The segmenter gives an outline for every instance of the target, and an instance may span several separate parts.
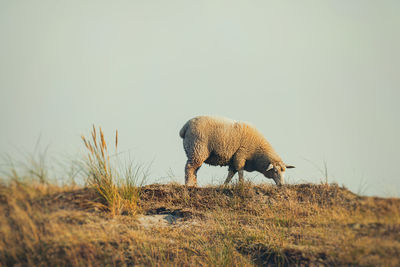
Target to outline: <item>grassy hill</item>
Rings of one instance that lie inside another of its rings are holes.
[[[138,188],[138,198],[134,213],[125,208],[114,214],[103,195],[91,187],[64,187],[15,181],[0,187],[0,265],[9,266],[21,264],[25,266],[72,266],[125,266],[266,266],[306,266],[310,265],[333,266],[400,266],[400,199],[387,199],[372,197],[362,197],[336,185],[320,184],[304,184],[279,187],[271,185],[238,184],[225,187],[188,188],[175,184],[160,185],[156,184]]]
[[[115,152],[111,154],[101,129],[92,128],[91,140],[82,136],[88,155],[78,167],[84,172],[86,187],[52,185],[43,158],[31,158],[20,173],[12,163],[7,175],[0,178],[0,266],[311,266],[400,266],[400,199],[388,199],[359,196],[342,187],[328,184],[303,184],[278,187],[273,185],[255,185],[250,183],[196,188],[189,188],[176,184],[137,186],[138,182],[147,176],[141,165],[124,164],[121,171],[117,153],[118,132],[115,137]]]

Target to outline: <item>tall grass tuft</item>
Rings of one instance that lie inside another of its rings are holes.
[[[140,178],[143,183],[147,174],[141,171],[141,166],[134,166],[131,164],[125,167],[123,172],[118,168],[119,162],[117,154],[118,148],[118,131],[116,131],[114,148],[115,154],[110,157],[110,153],[101,126],[97,132],[94,124],[91,134],[91,139],[81,136],[88,153],[85,159],[85,169],[87,173],[87,184],[95,189],[103,201],[105,209],[109,210],[112,216],[123,214],[135,215],[138,211],[138,203],[140,192],[138,185]]]

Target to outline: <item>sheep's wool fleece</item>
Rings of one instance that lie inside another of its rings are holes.
[[[246,159],[250,159],[256,152],[262,152],[270,158],[273,162],[281,160],[268,142],[258,130],[250,124],[242,122],[238,122],[225,118],[206,116],[200,116],[190,120],[185,124],[180,132],[180,136],[183,138],[184,148],[188,158],[194,162],[205,162],[211,165],[228,165],[231,159],[234,154],[240,152],[241,158]]]

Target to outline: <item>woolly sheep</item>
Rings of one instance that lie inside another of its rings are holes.
[[[294,168],[294,166],[285,165],[281,159],[269,143],[256,128],[246,123],[223,118],[208,116],[201,116],[190,119],[182,128],[179,134],[183,141],[183,145],[188,159],[185,168],[185,184],[188,186],[197,186],[197,172],[204,162],[210,165],[217,166],[229,166],[228,173],[225,184],[229,183],[237,171],[239,175],[239,181],[243,183],[243,169],[249,172],[256,171],[263,173],[265,177],[273,179],[278,186],[284,184],[284,173],[287,168]]]

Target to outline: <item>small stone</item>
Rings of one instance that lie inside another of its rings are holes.
[[[361,228],[361,225],[359,223],[356,223],[348,225],[353,229],[357,230]]]

